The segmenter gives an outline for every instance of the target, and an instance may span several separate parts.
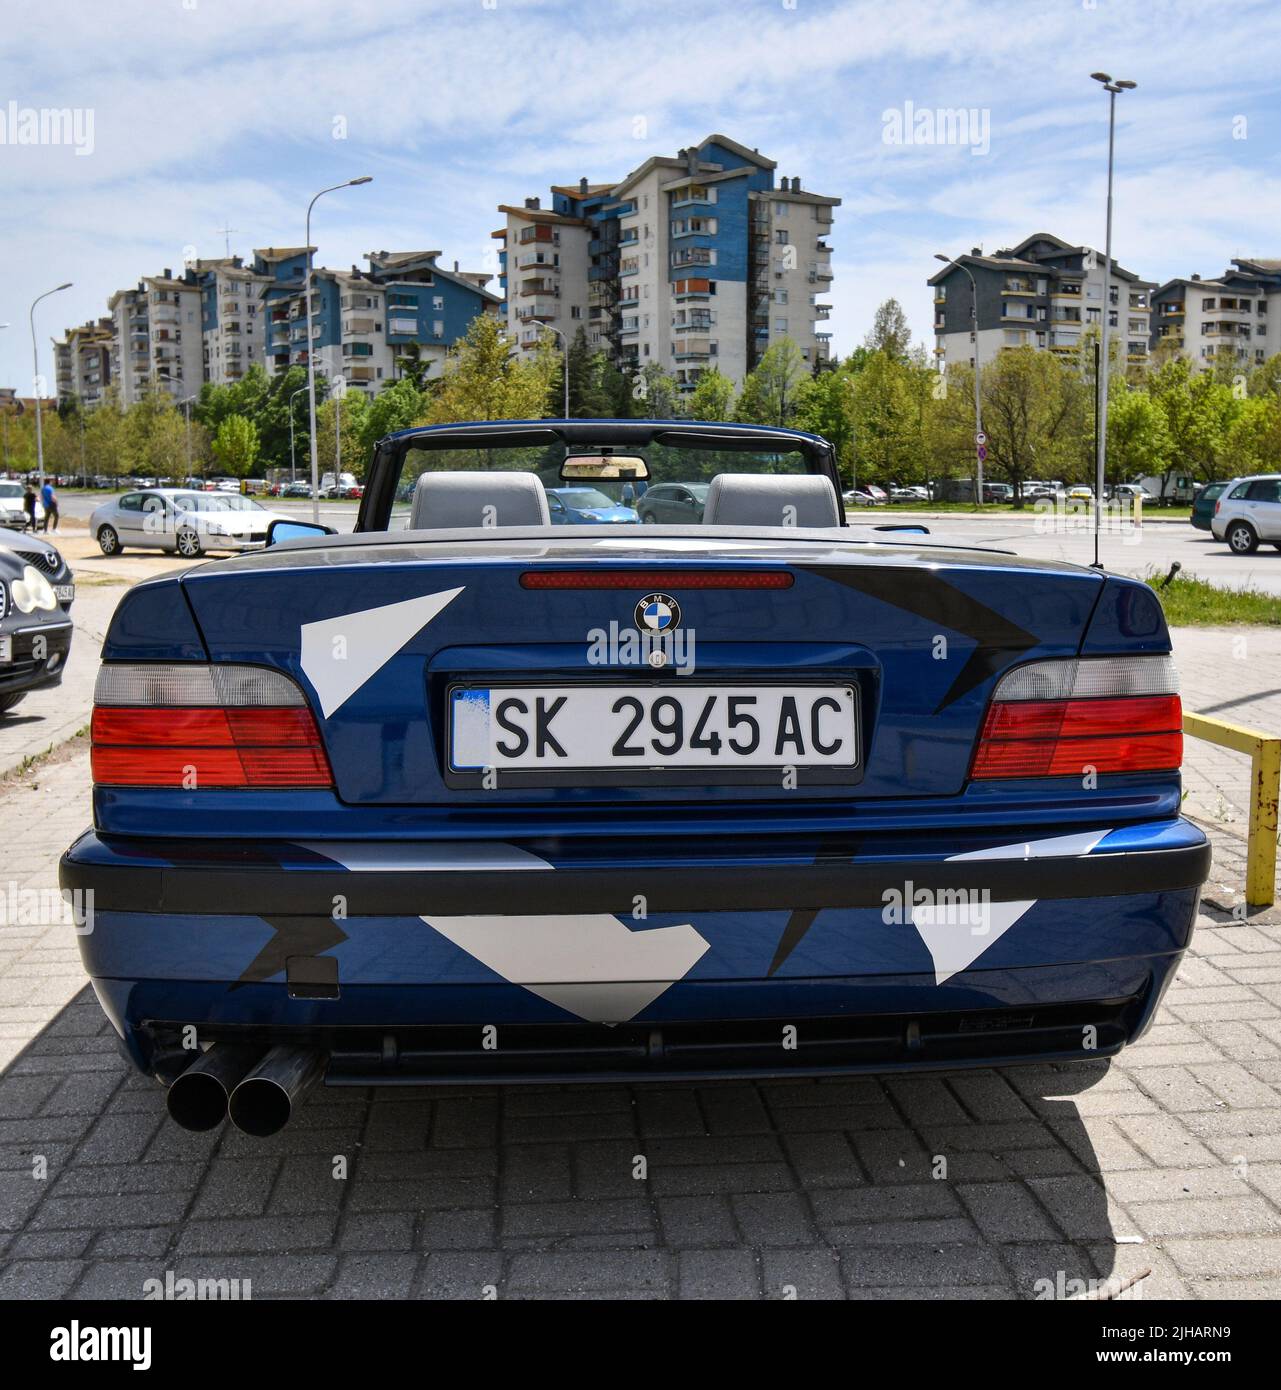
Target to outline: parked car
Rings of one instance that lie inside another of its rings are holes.
[[[546,489],[551,524],[614,524],[633,523],[639,520],[637,510],[617,503],[600,490],[585,485]]]
[[[29,523],[24,501],[26,486],[22,482],[0,481],[0,527],[21,531],[26,529]],[[39,500],[37,488],[37,498],[35,512],[37,523],[42,523],[44,516],[44,509]]]
[[[1080,500],[1093,502],[1094,498],[1094,493],[1092,487],[1085,485],[1074,485],[1068,489],[1066,495],[1069,500]]]
[[[1162,605],[1141,580],[931,537],[841,533],[834,449],[810,433],[702,422],[542,420],[421,427],[383,439],[370,466],[368,503],[353,536],[294,519],[280,548],[157,577],[123,593],[106,634],[91,729],[95,821],[62,857],[61,887],[95,896],[99,925],[76,939],[97,997],[136,1067],[166,1082],[169,1114],[192,1130],[231,1121],[252,1136],[278,1131],[313,1085],[439,1084],[831,1073],[1089,1061],[1111,1056],[1149,1027],[1188,945],[1210,854],[1203,830],[1180,816],[1181,712]],[[613,486],[621,463],[656,485],[692,476],[715,465],[703,520],[683,528],[549,523],[547,472],[557,467],[563,494]],[[391,531],[395,488],[415,478],[409,529]],[[941,632],[957,656],[934,660]],[[798,523],[761,526],[762,512]]]
[[[281,493],[282,497],[312,499],[312,489],[310,483],[299,480],[284,485]]]
[[[60,685],[74,634],[69,612],[75,597],[74,576],[56,547],[40,537],[0,527],[0,715],[10,711],[31,691]]]
[[[878,503],[887,504],[889,500],[889,495],[887,491],[878,485],[868,483],[864,486],[864,490],[868,492]]]
[[[91,515],[88,528],[104,555],[114,555],[129,547],[159,548],[191,559],[205,551],[236,551],[264,546],[271,521],[286,518],[283,513],[269,511],[255,501],[242,496],[177,489],[135,490],[101,504]]]
[[[676,524],[701,522],[710,485],[705,483],[682,483],[659,483],[647,489],[635,506],[636,513],[642,523]]]
[[[1274,543],[1281,549],[1281,474],[1262,474],[1232,480],[1214,502],[1210,528],[1215,538],[1226,542],[1232,552],[1242,555],[1255,553],[1260,543]]]
[[[1197,492],[1193,501],[1190,522],[1194,528],[1206,531],[1211,531],[1216,501],[1229,486],[1229,482],[1218,481],[1205,484]]]
[[[843,492],[842,497],[846,507],[875,507],[883,504],[881,500],[876,497],[869,491],[860,487],[854,487]]]
[[[1012,485],[998,482],[985,482],[983,488],[985,502],[990,502],[999,504],[1012,502],[1014,498],[1014,490]]]

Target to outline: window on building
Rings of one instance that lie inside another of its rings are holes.
[[[775,229],[775,242],[779,245],[789,245],[789,237],[787,229]]]
[[[440,339],[444,337],[444,324],[443,320],[437,319],[433,320],[432,329],[433,337]]]
[[[774,331],[776,335],[786,336],[788,332],[788,318],[776,318],[774,322]]]
[[[439,295],[432,296],[432,308],[437,311],[443,311],[444,307],[444,297]]]
[[[786,288],[779,287],[774,290],[774,301],[779,304],[788,304],[788,292]]]

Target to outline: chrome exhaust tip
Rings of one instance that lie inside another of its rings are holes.
[[[290,1045],[279,1045],[272,1048],[257,1066],[241,1079],[229,1096],[228,1111],[233,1124],[244,1133],[256,1137],[268,1137],[282,1130],[309,1089],[320,1079],[325,1067],[325,1054],[307,1048]]]
[[[219,1042],[203,1053],[171,1083],[166,1094],[166,1104],[169,1115],[183,1129],[194,1132],[204,1132],[215,1128],[228,1117],[230,1096],[237,1085],[262,1055],[262,1048]]]

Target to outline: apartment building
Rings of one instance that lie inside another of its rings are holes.
[[[959,363],[973,367],[976,358],[989,363],[1004,349],[1027,346],[1069,356],[1077,352],[1089,328],[1101,328],[1104,305],[1105,256],[1088,246],[1074,246],[1047,233],[1036,233],[1014,247],[986,255],[978,248],[939,269],[929,280],[934,300],[935,357],[940,370]],[[1112,340],[1121,344],[1126,364],[1142,366],[1149,360],[1153,283],[1113,261],[1106,310]],[[977,296],[977,326],[972,318]]]
[[[56,394],[59,403],[75,398],[87,409],[99,404],[111,380],[113,321],[110,317],[102,317],[66,331],[62,340],[54,343]]]
[[[427,363],[427,376],[439,374],[449,350],[480,313],[497,312],[502,300],[484,287],[490,277],[480,272],[442,269],[438,264],[440,250],[411,252],[368,252],[366,268],[340,272],[320,267],[313,269],[311,348],[317,372],[328,378],[344,377],[349,387],[375,394],[383,382],[400,378],[407,356]],[[266,357],[278,371],[307,363],[309,348],[306,323],[305,248],[293,248],[289,253],[255,253],[272,266],[271,280],[262,290]]]
[[[1241,369],[1253,368],[1281,350],[1281,260],[1235,258],[1221,277],[1206,280],[1197,275],[1169,280],[1153,293],[1152,350],[1170,349],[1188,358],[1199,371],[1207,369],[1225,357]]]
[[[201,323],[203,380],[217,385],[226,385],[239,381],[251,365],[265,363],[261,291],[273,281],[264,263],[246,267],[240,255],[220,259],[197,261],[191,269],[201,293]]]
[[[190,270],[177,279],[167,267],[161,276],[143,277],[133,289],[118,291],[107,301],[112,323],[110,373],[119,388],[120,405],[127,407],[141,399],[150,388],[162,389],[179,401],[198,392],[203,382],[202,312],[200,288]]]
[[[549,327],[572,339],[581,326],[589,346],[604,348],[620,368],[633,372],[657,363],[688,390],[712,366],[739,383],[772,344],[791,338],[811,365],[828,359],[831,335],[822,328],[831,306],[821,302],[832,279],[829,234],[838,198],[803,191],[798,177],[775,182],[775,162],[719,134],[670,156],[652,156],[615,184],[553,185],[549,209],[533,196],[520,205],[499,205],[507,223],[496,231],[509,330],[521,352],[532,352]]]

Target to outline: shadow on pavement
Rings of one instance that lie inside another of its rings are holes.
[[[128,1069],[88,986],[23,1051],[0,1080],[0,1297],[143,1297],[147,1280],[250,1280],[253,1297],[486,1297],[683,1297],[1030,1298],[1077,1293],[1073,1280],[1104,1280],[1112,1272],[1113,1240],[1104,1188],[1076,1098],[1107,1077],[1107,1062],[904,1077],[623,1086],[314,1090],[289,1128],[269,1140],[251,1140],[227,1124],[208,1134],[185,1133],[167,1118],[160,1087]],[[233,1284],[207,1285],[207,1296],[226,1296]]]

